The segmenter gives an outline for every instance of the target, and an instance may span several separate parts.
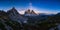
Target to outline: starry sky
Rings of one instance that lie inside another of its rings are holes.
[[[0,0],[0,10],[2,10],[6,11],[12,8],[13,7],[14,7],[18,10],[20,11],[21,9],[21,11],[28,8],[29,6],[30,1],[32,4],[33,10],[40,11],[38,12],[50,13],[56,13],[60,12],[60,0]]]

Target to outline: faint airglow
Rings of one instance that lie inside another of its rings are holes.
[[[38,14],[42,13],[49,14],[57,14],[57,12],[55,12],[43,11],[34,10],[35,13]],[[17,11],[21,14],[24,14],[25,12],[25,10],[21,11]]]
[[[46,11],[48,10],[46,9],[42,9],[33,7],[31,2],[30,2],[28,7],[24,10],[18,11],[20,14],[24,14],[26,10],[31,9],[29,10],[33,10],[36,14],[44,13],[49,14],[57,14],[57,12]]]

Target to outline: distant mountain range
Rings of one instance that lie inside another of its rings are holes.
[[[14,6],[12,9],[9,10],[7,12],[5,12],[10,19],[14,21],[17,21],[21,23],[22,22],[22,23],[24,23],[24,21],[27,21],[29,19],[27,18],[28,15],[29,17],[37,19],[39,17],[39,19],[42,19],[42,18],[44,19],[44,18],[46,19],[48,16],[53,16],[57,14],[49,14],[48,15],[44,13],[41,13],[37,15],[34,11],[29,9],[25,11],[25,13],[22,15],[20,13],[18,13],[18,11],[15,8]],[[60,14],[59,12],[58,15]],[[5,11],[3,11],[1,13]],[[21,21],[21,22],[20,21]]]
[[[46,24],[52,23],[50,24],[49,28],[54,25],[53,24],[55,25],[54,23],[60,23],[60,13],[57,14],[49,14],[48,16],[47,14],[44,13],[40,13],[38,16],[34,11],[29,9],[25,11],[25,14],[22,15],[20,13],[18,13],[18,11],[15,9],[15,7],[14,7],[6,12],[5,11],[2,11],[0,10],[0,30],[21,30],[24,29],[25,30],[25,29],[28,29],[31,28],[32,29],[31,26],[33,27],[33,26],[37,28],[38,27],[41,30],[41,27],[45,28],[45,27],[42,26],[45,26]],[[48,25],[47,25],[46,28]],[[28,27],[30,27],[28,28]],[[46,24],[45,24],[46,23]],[[42,25],[41,25],[42,24]],[[40,25],[41,25],[41,26]],[[27,28],[26,27],[27,27]],[[45,29],[44,30],[45,30]]]

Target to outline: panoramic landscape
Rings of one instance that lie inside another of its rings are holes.
[[[60,30],[60,1],[58,0],[0,0],[0,30]]]

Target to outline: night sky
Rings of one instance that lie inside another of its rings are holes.
[[[33,7],[38,11],[42,12],[46,13],[44,12],[50,13],[48,12],[52,13],[56,13],[60,12],[60,0],[0,0],[0,10],[2,10],[6,11],[12,8],[13,7],[14,7],[18,10],[20,10],[25,9],[29,7],[29,3],[31,2],[32,3],[32,7]],[[34,9],[33,8],[33,10],[34,10]]]

